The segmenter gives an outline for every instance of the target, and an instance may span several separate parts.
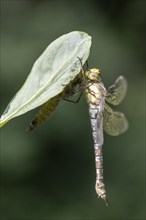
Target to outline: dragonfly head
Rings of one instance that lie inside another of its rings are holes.
[[[86,71],[85,72],[85,77],[90,80],[93,81],[100,82],[101,80],[101,74],[99,69],[93,68],[94,69],[89,69]]]

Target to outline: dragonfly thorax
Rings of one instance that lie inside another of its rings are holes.
[[[86,71],[85,72],[85,76],[88,80],[93,81],[100,82],[101,80],[100,74],[101,74],[99,69],[93,68],[94,69],[89,69]]]

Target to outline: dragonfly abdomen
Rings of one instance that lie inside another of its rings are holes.
[[[108,205],[106,197],[106,191],[104,182],[103,171],[103,154],[102,150],[103,140],[103,114],[105,102],[105,98],[102,92],[104,89],[103,85],[99,83],[94,83],[96,82],[89,84],[89,86],[86,90],[87,94],[87,98],[89,105],[89,112],[92,130],[93,139],[94,143],[95,158],[96,176],[96,180],[95,189],[98,196],[105,200],[106,205]]]
[[[96,176],[96,180],[95,189],[98,196],[105,200],[107,206],[106,191],[104,182],[103,169],[103,153],[102,149],[103,141],[103,123],[102,112],[100,112],[100,107],[95,105],[89,104],[89,112],[91,119],[90,117],[91,122],[92,132],[94,144],[95,160]],[[94,105],[94,109],[93,107]]]

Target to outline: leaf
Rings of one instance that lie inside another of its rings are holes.
[[[41,105],[57,95],[58,94],[63,91],[64,87],[70,83],[79,73],[81,70],[81,65],[79,61],[78,57],[81,59],[83,64],[85,63],[89,55],[91,43],[91,38],[87,33],[77,31],[73,31],[60,37],[51,43],[42,54],[36,61],[33,66],[31,71],[24,84],[22,87],[11,101],[4,112],[0,119],[0,128],[11,119],[18,116],[23,114]]]

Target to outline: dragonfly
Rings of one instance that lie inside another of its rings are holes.
[[[85,76],[87,79],[87,86],[85,90],[89,107],[89,112],[92,130],[93,139],[94,143],[95,161],[96,173],[96,178],[95,189],[98,196],[104,200],[106,205],[108,206],[108,204],[104,180],[103,169],[103,152],[102,148],[104,140],[103,135],[103,129],[108,134],[114,136],[120,135],[126,131],[128,127],[128,122],[125,116],[122,112],[115,111],[106,103],[109,103],[113,105],[117,105],[121,103],[125,96],[127,88],[127,82],[124,76],[119,76],[116,80],[114,84],[107,89],[105,87],[101,80],[101,75],[99,69],[94,68],[86,71]]]
[[[127,82],[124,76],[119,76],[116,80],[113,85],[111,85],[107,90],[103,84],[100,70],[96,68],[88,69],[85,72],[82,67],[82,70],[77,76],[69,85],[65,86],[64,90],[58,96],[54,97],[44,104],[39,111],[35,116],[29,126],[27,131],[32,130],[37,127],[49,118],[55,110],[58,104],[62,99],[66,99],[75,95],[81,90],[81,93],[77,101],[78,101],[84,91],[85,95],[86,94],[88,106],[89,106],[89,113],[91,124],[94,145],[95,159],[96,176],[95,189],[98,197],[104,200],[106,205],[108,206],[108,202],[107,198],[105,185],[104,181],[103,164],[103,145],[104,141],[103,130],[108,134],[112,136],[117,136],[125,132],[128,128],[128,122],[123,112],[114,111],[108,104],[115,105],[115,106],[120,104],[124,98],[126,94],[127,88]]]

